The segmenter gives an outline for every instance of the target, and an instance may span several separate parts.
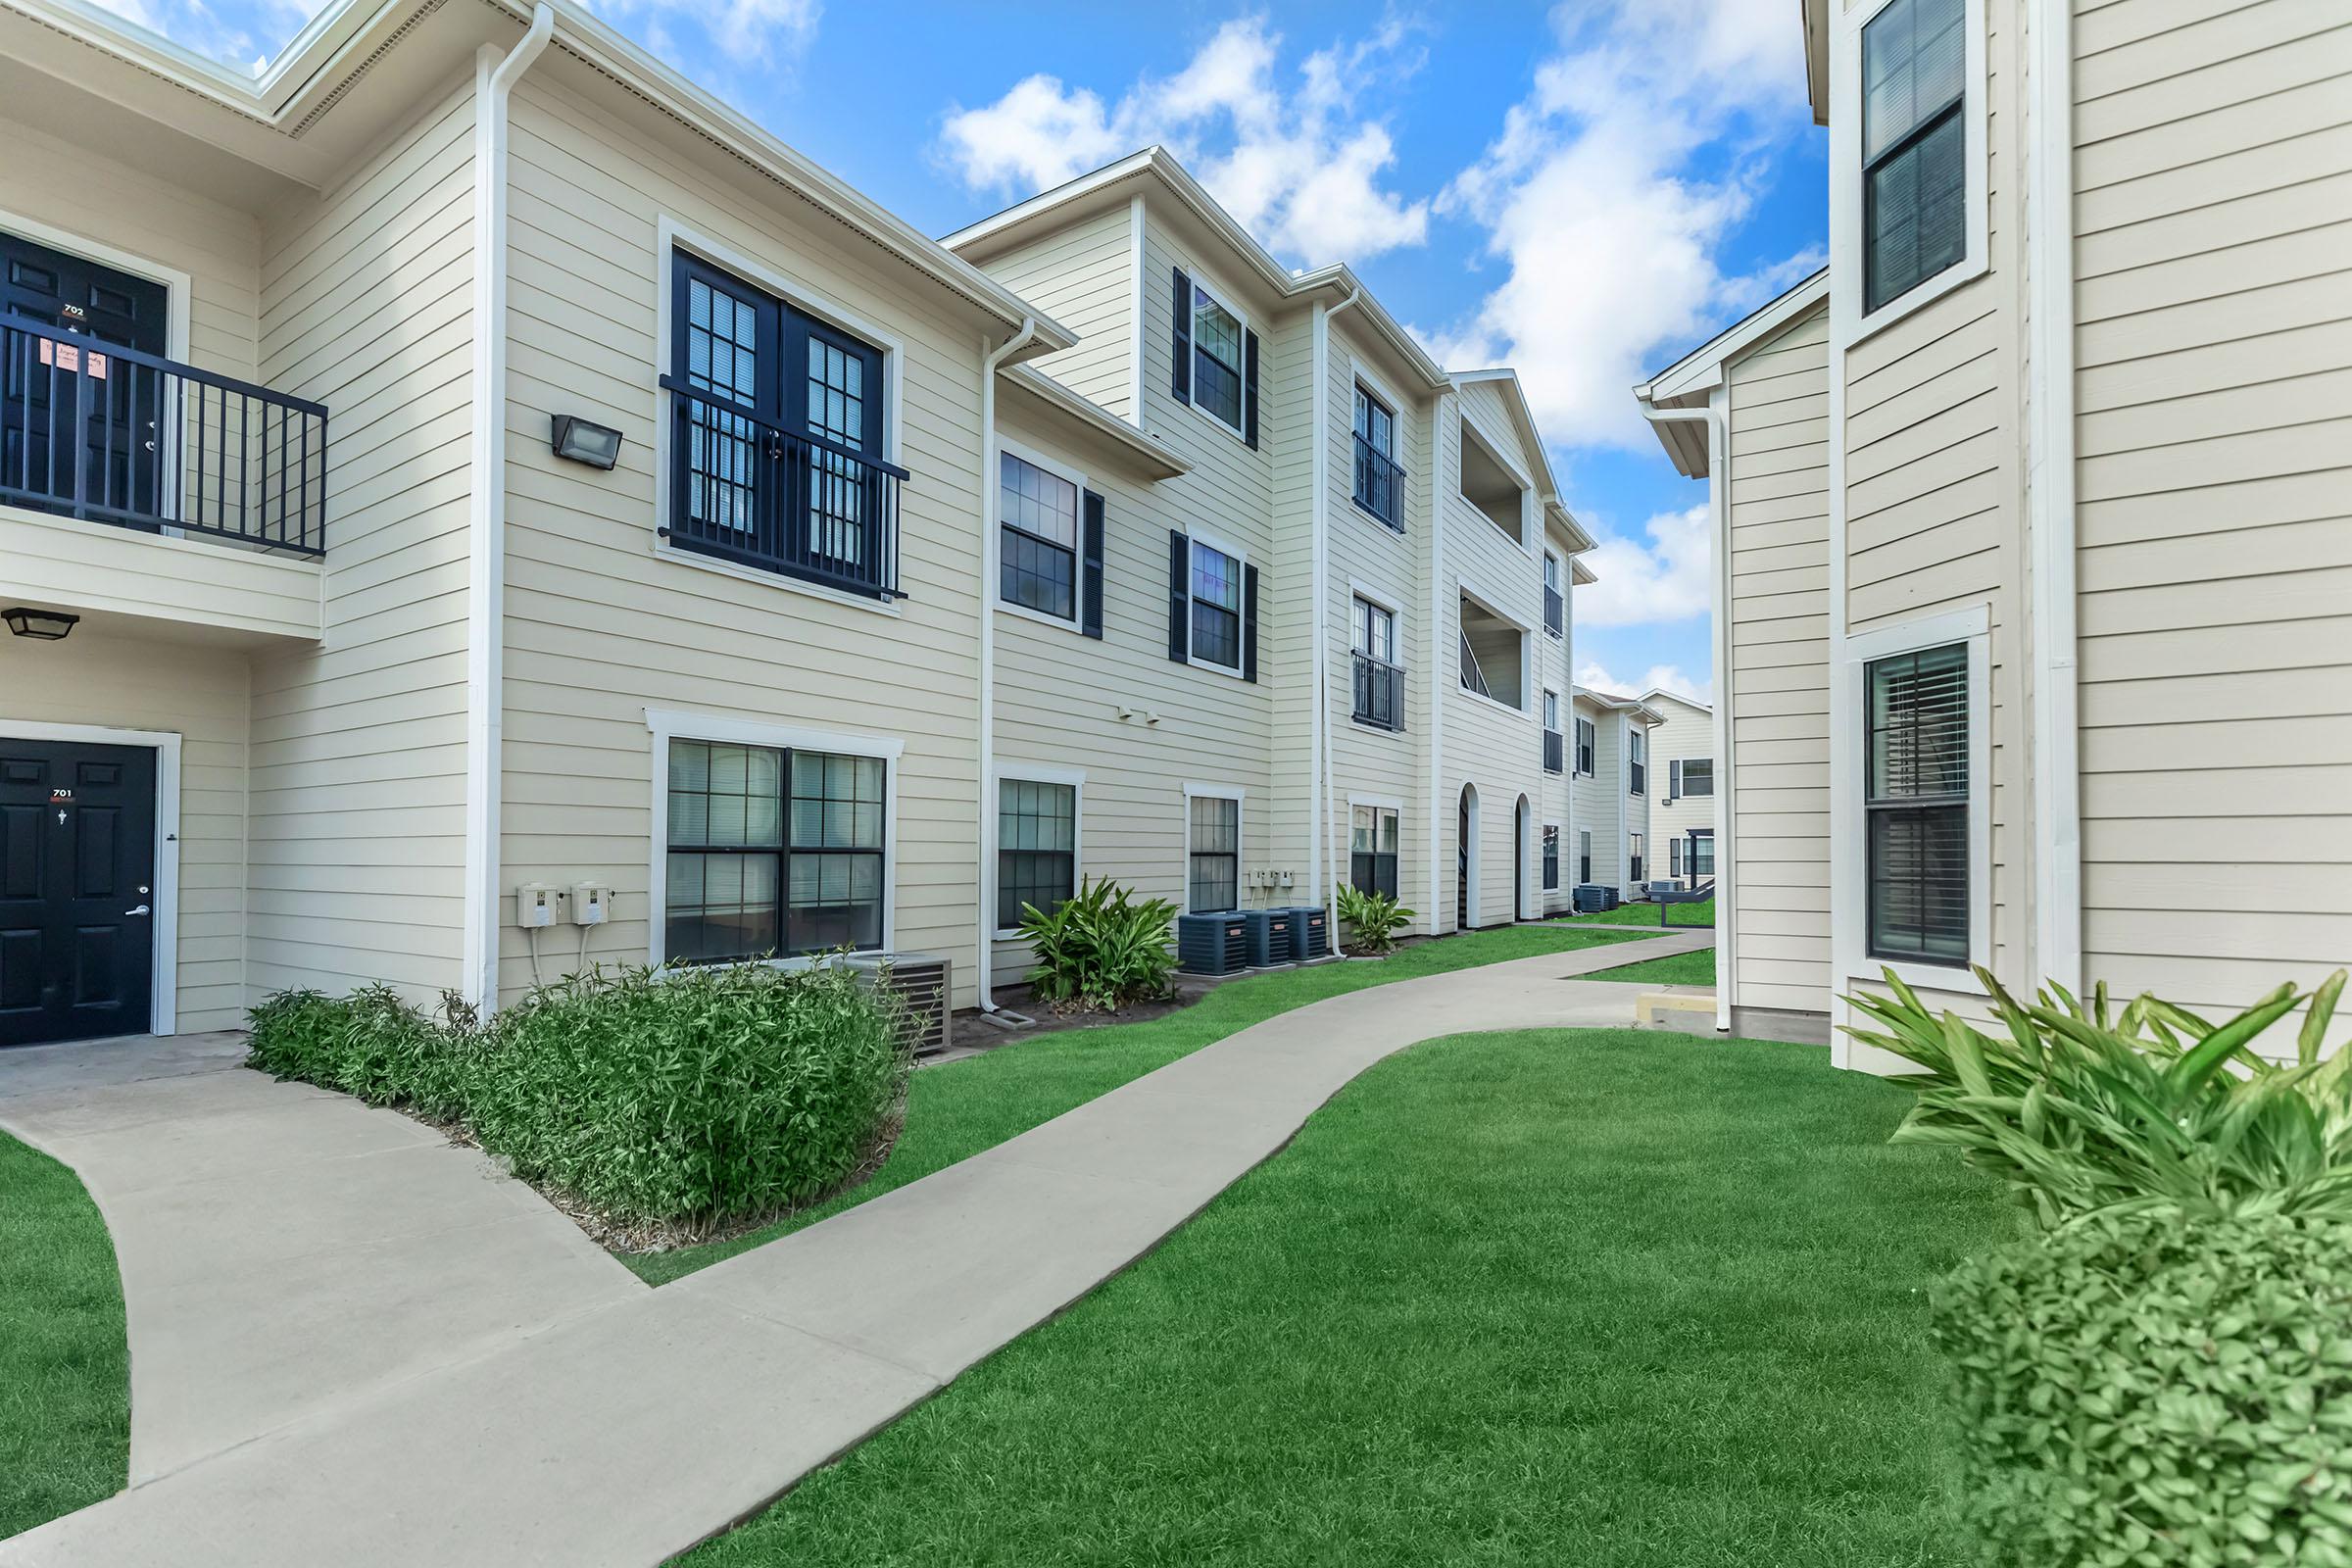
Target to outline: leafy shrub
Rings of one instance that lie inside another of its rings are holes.
[[[1856,995],[1849,1000],[1886,1028],[1850,1028],[1853,1037],[1915,1062],[1929,1074],[1897,1139],[1954,1145],[1974,1163],[2002,1177],[2047,1227],[2087,1212],[2121,1205],[2172,1209],[2197,1220],[2234,1213],[2285,1212],[2352,1219],[2352,1052],[2320,1060],[2320,1048],[2347,977],[2339,970],[2311,995],[2294,1066],[2282,1066],[2254,1052],[2251,1043],[2303,1001],[2289,984],[2219,1026],[2147,995],[2115,1011],[2102,986],[2087,1007],[2057,986],[2028,1006],[1980,969],[2006,1034],[1990,1037],[1947,1013],[1936,1017],[1889,971],[1890,997]]]
[[[432,1023],[381,986],[336,1001],[309,992],[274,995],[253,1011],[253,1066],[461,1123],[485,1150],[508,1159],[518,1176],[547,1186],[612,1224],[704,1230],[808,1202],[849,1177],[871,1151],[902,1100],[915,1025],[895,988],[866,986],[847,964],[825,961],[796,972],[750,964],[653,972],[641,968],[574,977],[541,989],[480,1029]]]
[[[2352,1222],[2267,1209],[2212,1219],[2155,1206],[2097,1213],[1960,1266],[1937,1305],[1936,1340],[1959,1370],[1969,1490],[1990,1559],[2044,1568],[2139,1568],[2143,1565],[2352,1565]]]
[[[1364,892],[1348,883],[1338,888],[1338,909],[1342,918],[1352,929],[1357,945],[1369,953],[1384,954],[1393,949],[1396,933],[1415,917],[1415,911],[1398,904],[1396,899],[1382,892]]]
[[[1032,945],[1036,963],[1029,980],[1040,1001],[1111,1010],[1134,1002],[1157,1000],[1167,994],[1176,959],[1169,944],[1169,927],[1177,912],[1174,905],[1163,899],[1137,900],[1131,889],[1107,879],[1083,883],[1076,895],[1049,912],[1025,903],[1018,934]]]
[[[410,1104],[430,1117],[449,1117],[457,1108],[459,1063],[455,1042],[388,986],[376,985],[334,1000],[314,989],[273,994],[251,1011],[250,1063],[256,1069],[336,1090],[375,1104]]]

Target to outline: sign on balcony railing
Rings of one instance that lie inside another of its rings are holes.
[[[885,599],[900,597],[897,573],[900,489],[908,471],[813,432],[760,418],[732,400],[665,374],[661,384],[672,394],[671,501],[667,534],[672,545],[851,592]]]
[[[316,556],[324,549],[325,406],[29,319],[0,317],[0,504],[148,531],[207,535],[277,552]]]

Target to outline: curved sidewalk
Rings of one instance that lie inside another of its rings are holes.
[[[1241,1031],[970,1159],[674,1284],[581,1309],[416,1378],[376,1387],[0,1545],[0,1568],[172,1562],[178,1568],[310,1568],[315,1563],[650,1568],[741,1518],[1140,1255],[1282,1145],[1345,1083],[1394,1051],[1441,1035],[1512,1028],[1625,1026],[1644,986],[1576,981],[1577,974],[1712,945],[1712,931],[1679,931],[1646,941],[1551,955],[1379,986],[1300,1007]]]

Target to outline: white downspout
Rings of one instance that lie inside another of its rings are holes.
[[[994,728],[994,667],[996,600],[1000,571],[1000,486],[997,474],[996,396],[999,368],[1007,356],[1032,342],[1036,328],[1035,316],[1026,316],[1014,333],[997,348],[983,352],[981,401],[981,517],[983,533],[982,567],[979,589],[979,818],[976,838],[978,904],[976,926],[977,1004],[985,1014],[1000,1011],[993,1000],[993,950],[995,941],[996,857],[992,851],[996,798]],[[1142,388],[1136,387],[1139,409]]]
[[[501,59],[486,45],[477,53],[474,148],[471,476],[467,615],[467,753],[462,995],[486,1016],[497,1006],[503,721],[503,612],[506,494],[507,153],[510,92],[551,40],[556,17],[550,5],[539,3],[524,37]]]
[[[1436,401],[1431,427],[1428,469],[1428,525],[1431,542],[1430,606],[1428,622],[1430,639],[1430,699],[1428,716],[1430,735],[1430,806],[1427,833],[1430,887],[1427,932],[1432,938],[1443,934],[1442,878],[1444,824],[1448,812],[1458,812],[1458,799],[1449,799],[1445,782],[1443,738],[1446,670],[1453,667],[1458,680],[1458,653],[1443,636],[1446,596],[1444,569],[1444,543],[1446,534],[1440,474],[1443,441],[1451,394],[1443,391]]]
[[[1357,304],[1361,289],[1351,288],[1346,300],[1326,310],[1318,306],[1313,321],[1314,382],[1319,409],[1312,457],[1313,505],[1311,511],[1314,592],[1313,630],[1315,651],[1312,675],[1316,701],[1312,711],[1310,774],[1310,832],[1318,848],[1310,863],[1310,887],[1317,905],[1324,907],[1335,950],[1338,936],[1337,890],[1340,883],[1335,843],[1338,808],[1333,796],[1336,774],[1328,714],[1331,694],[1328,687],[1329,530],[1330,433],[1325,421],[1329,418],[1329,320]]]
[[[1711,730],[1716,768],[1716,1030],[1731,1031],[1735,982],[1737,861],[1736,850],[1735,764],[1732,743],[1732,681],[1729,629],[1731,554],[1729,519],[1732,458],[1723,391],[1719,387],[1706,408],[1659,409],[1643,404],[1642,413],[1653,422],[1706,422],[1709,448],[1710,526],[1714,569],[1710,574],[1713,709]]]

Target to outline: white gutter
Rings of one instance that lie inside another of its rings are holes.
[[[1316,904],[1326,908],[1328,928],[1337,940],[1337,889],[1340,884],[1336,845],[1335,768],[1328,711],[1330,707],[1328,628],[1329,589],[1329,438],[1323,422],[1329,417],[1329,321],[1357,303],[1361,289],[1351,288],[1347,298],[1329,309],[1317,305],[1313,318],[1314,385],[1318,402],[1312,456],[1313,504],[1311,528],[1314,589],[1312,676],[1315,701],[1312,710],[1310,771],[1310,834],[1318,847],[1310,863],[1310,888]]]
[[[2071,17],[2063,5],[2034,14],[2028,89],[2029,189],[2027,247],[2030,276],[2027,496],[2033,614],[2032,647],[2033,792],[2035,832],[2034,941],[2038,980],[2082,990],[2079,693],[2078,684],[2074,259],[2072,196]]]
[[[1030,315],[1004,344],[984,350],[982,360],[980,475],[982,535],[982,570],[979,585],[979,794],[976,841],[978,903],[975,925],[977,1004],[985,1014],[999,1011],[993,1000],[993,974],[997,858],[992,851],[997,789],[994,737],[994,656],[1001,543],[999,524],[1000,487],[997,476],[997,385],[1000,367],[1008,355],[1029,344],[1036,332],[1036,318]]]
[[[540,56],[552,37],[556,13],[542,0],[523,38],[501,59],[488,45],[477,52],[474,143],[474,217],[468,591],[467,608],[467,762],[466,804],[466,866],[461,995],[487,1016],[497,1005],[498,978],[503,717],[503,607],[505,552],[507,365],[506,361],[508,100],[516,81]]]
[[[1450,665],[1458,672],[1458,652],[1443,639],[1446,594],[1444,578],[1444,544],[1446,532],[1439,473],[1443,438],[1452,392],[1437,398],[1431,427],[1428,469],[1429,506],[1428,526],[1431,542],[1431,596],[1428,622],[1430,633],[1430,809],[1427,829],[1429,869],[1431,879],[1427,930],[1432,937],[1443,934],[1440,892],[1444,829],[1447,805],[1444,770],[1443,722],[1446,693],[1446,670]]]
[[[1707,424],[1710,525],[1714,568],[1710,574],[1712,664],[1714,696],[1711,729],[1716,761],[1716,1030],[1730,1032],[1735,982],[1737,867],[1734,755],[1731,739],[1732,672],[1730,667],[1731,548],[1729,516],[1732,456],[1728,433],[1727,389],[1718,385],[1705,408],[1658,409],[1642,403],[1642,412],[1651,422],[1703,421]]]

